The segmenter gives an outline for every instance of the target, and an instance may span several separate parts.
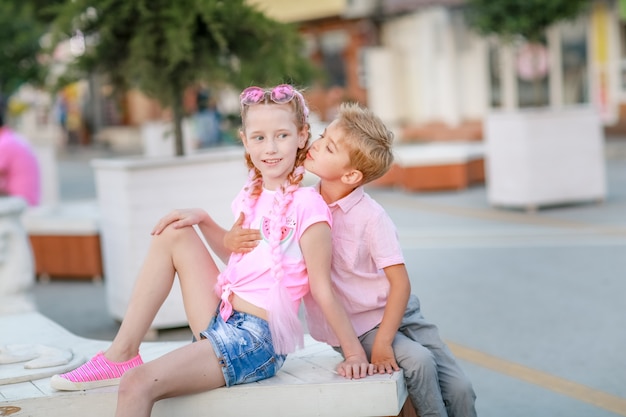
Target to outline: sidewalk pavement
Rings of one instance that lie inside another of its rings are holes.
[[[368,191],[386,208],[397,225],[414,293],[420,297],[423,314],[438,327],[473,383],[477,394],[477,409],[480,417],[556,416],[587,417],[626,416],[626,144],[626,139],[606,140],[608,198],[602,203],[576,204],[542,209],[534,213],[491,208],[486,201],[485,186],[454,192],[413,193],[372,188]],[[106,312],[104,286],[84,281],[56,281],[36,285],[36,303],[43,313],[80,336],[111,340],[119,326]],[[103,150],[79,150],[60,155],[61,199],[96,198],[89,161],[91,157],[115,156]],[[162,330],[156,337],[160,340],[189,340],[188,329]]]

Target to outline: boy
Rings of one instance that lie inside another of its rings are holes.
[[[410,293],[410,283],[394,224],[382,207],[364,192],[363,185],[383,175],[393,162],[392,147],[393,136],[378,117],[368,110],[353,104],[343,104],[335,119],[311,146],[304,164],[305,168],[319,177],[318,190],[330,208],[333,218],[332,236],[333,252],[331,275],[334,290],[341,301],[367,354],[378,373],[390,373],[403,368],[410,398],[419,416],[450,416],[459,417],[476,416],[474,391],[470,383],[441,339],[435,326],[422,317],[418,298]],[[339,343],[316,303],[309,297],[305,297],[306,316],[310,333],[316,339],[337,347]]]

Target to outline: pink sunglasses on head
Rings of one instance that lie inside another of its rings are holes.
[[[251,105],[260,103],[265,101],[269,94],[269,98],[276,104],[284,104],[289,102],[295,98],[293,97],[298,97],[302,106],[305,119],[307,118],[309,112],[302,95],[290,85],[286,84],[282,84],[270,89],[265,89],[254,86],[244,89],[240,95],[240,101],[241,105]]]

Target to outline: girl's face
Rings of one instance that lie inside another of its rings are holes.
[[[256,168],[260,171],[263,178],[264,188],[271,190],[277,189],[285,180],[294,167],[297,150],[305,146],[308,138],[308,132],[304,129],[298,130],[295,119],[295,115],[291,104],[251,104],[246,112],[245,129],[240,135],[245,148]]]

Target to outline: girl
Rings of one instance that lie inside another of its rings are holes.
[[[116,416],[149,416],[155,402],[160,399],[255,381],[273,376],[283,364],[287,354],[303,343],[303,335],[297,313],[300,300],[309,290],[321,306],[336,334],[340,335],[346,359],[337,369],[342,376],[359,378],[373,372],[344,310],[335,298],[330,285],[330,212],[317,192],[311,188],[299,188],[309,135],[308,110],[302,94],[289,85],[280,85],[269,90],[251,86],[240,94],[242,123],[241,136],[250,173],[249,180],[232,204],[233,213],[242,213],[246,226],[260,228],[264,241],[248,254],[230,254],[222,243],[226,231],[217,225],[204,210],[196,209],[174,211],[160,220],[153,231],[153,240],[135,286],[127,313],[111,346],[74,371],[52,377],[51,384],[54,389],[77,390],[115,384],[119,381]],[[142,339],[173,284],[175,273],[178,274],[189,324],[197,342],[183,347],[143,365],[138,350]],[[217,255],[228,263],[222,274],[193,228],[196,223]]]

